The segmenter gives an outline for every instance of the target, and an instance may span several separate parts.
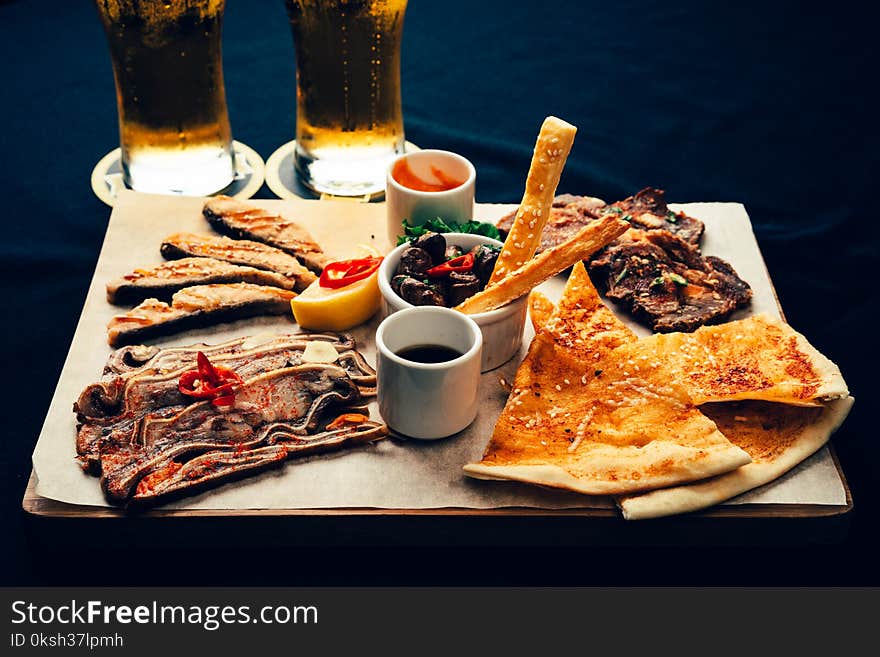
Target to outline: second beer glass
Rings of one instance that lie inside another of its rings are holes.
[[[339,196],[368,196],[384,191],[386,169],[391,161],[405,150],[400,83],[400,50],[407,0],[286,0],[295,45],[297,68],[297,108],[295,161],[300,180],[313,191]]]

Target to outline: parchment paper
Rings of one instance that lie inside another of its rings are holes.
[[[441,441],[427,442],[391,438],[372,445],[288,462],[283,467],[166,505],[183,509],[380,508],[394,509],[532,507],[551,509],[613,506],[610,500],[515,483],[478,481],[464,476],[461,467],[479,459],[507,397],[498,379],[511,380],[533,334],[528,324],[521,353],[504,366],[483,375],[481,412],[474,424],[462,433]],[[123,192],[114,207],[89,293],[33,457],[38,495],[70,504],[107,506],[97,478],[83,473],[75,460],[75,418],[70,408],[83,387],[99,379],[105,361],[111,350],[106,341],[106,324],[114,314],[125,311],[105,302],[105,282],[140,266],[160,263],[159,245],[165,236],[176,231],[213,232],[201,215],[202,200]],[[755,291],[751,307],[740,315],[763,312],[778,316],[776,300],[744,207],[734,203],[697,203],[675,206],[707,223],[702,251],[727,259]],[[368,242],[385,251],[385,205],[335,201],[278,200],[253,202],[292,217],[308,228],[331,256],[349,257],[355,244]],[[845,504],[845,491],[827,449],[822,450],[783,478],[728,503]],[[297,330],[292,317],[249,319],[177,335],[154,343],[167,346],[201,342],[216,343],[241,335]],[[370,364],[376,364],[372,339],[379,318],[353,331]],[[516,206],[478,204],[476,217],[492,222]],[[559,276],[540,287],[554,301],[560,296],[565,280]],[[650,332],[621,315],[622,319],[641,335]]]

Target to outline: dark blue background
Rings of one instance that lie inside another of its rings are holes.
[[[874,202],[878,169],[876,12],[856,3],[655,1],[649,0],[528,2],[411,0],[404,35],[403,92],[407,137],[419,146],[453,149],[466,155],[478,166],[478,201],[517,202],[542,117],[554,113],[580,127],[559,190],[618,199],[648,185],[664,187],[671,201],[719,200],[745,203],[789,321],[840,366],[859,402],[836,442],[857,503],[850,538],[842,546],[785,551],[653,551],[667,562],[692,565],[678,580],[635,551],[600,552],[615,568],[571,571],[569,555],[552,552],[496,552],[492,558],[517,568],[482,569],[483,555],[447,554],[430,569],[404,567],[412,560],[378,551],[370,555],[381,566],[364,570],[338,561],[333,569],[288,574],[287,584],[350,581],[385,583],[877,583],[879,571],[869,541],[877,516],[878,445],[871,422],[876,364],[877,209]],[[72,335],[99,250],[109,212],[91,193],[88,177],[95,162],[117,144],[114,92],[108,55],[96,13],[88,0],[25,0],[0,4],[0,163],[4,196],[1,246],[5,411],[0,479],[7,557],[0,562],[0,583],[183,583],[200,581],[199,570],[92,571],[87,579],[65,561],[35,565],[24,537],[19,505],[30,467],[29,458]],[[228,0],[224,36],[226,84],[234,136],[266,156],[292,137],[294,121],[293,49],[282,0]],[[259,580],[259,574],[238,574],[233,584]]]

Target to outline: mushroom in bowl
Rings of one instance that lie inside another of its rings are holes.
[[[502,245],[500,241],[479,235],[462,233],[428,233],[398,246],[387,255],[380,266],[378,279],[382,300],[382,308],[385,316],[406,308],[423,305],[454,307],[486,286]],[[523,297],[495,310],[471,315],[483,333],[482,372],[494,369],[511,359],[520,349],[527,312],[527,297]]]

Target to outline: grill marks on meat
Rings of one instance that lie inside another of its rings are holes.
[[[300,355],[310,339],[301,334],[261,343],[255,350],[248,350],[245,338],[215,346],[213,360],[244,375],[245,382],[235,388],[235,404],[219,409],[206,400],[194,400],[170,393],[181,372],[192,368],[199,346],[157,351],[139,366],[109,375],[83,392],[75,405],[80,423],[77,449],[83,462],[95,474],[100,474],[102,487],[111,502],[145,504],[186,494],[281,463],[286,459],[373,441],[386,436],[386,426],[351,413],[365,413],[365,396],[374,393],[375,373],[355,350],[349,335],[315,334],[314,339],[328,341],[341,350],[339,364],[299,364],[286,367]],[[95,402],[95,398],[108,390],[119,398]],[[288,347],[285,363],[280,365],[281,342]],[[263,368],[268,370],[249,376],[245,374]],[[347,413],[345,422],[332,420]],[[183,366],[169,371],[162,368]],[[111,357],[110,365],[119,359]]]
[[[276,272],[295,281],[295,290],[300,292],[317,279],[315,274],[302,265],[295,257],[281,250],[259,242],[225,237],[187,233],[176,233],[165,238],[160,247],[161,254],[167,259],[172,260],[187,257],[208,257],[238,265],[249,266],[258,269]]]
[[[200,345],[162,349],[137,345],[116,350],[109,358],[103,379],[86,387],[73,405],[78,420],[77,445],[78,458],[86,470],[100,473],[100,451],[108,443],[127,443],[138,428],[135,423],[147,414],[169,408],[180,409],[192,401],[179,392],[177,383],[183,372],[196,368],[196,353],[201,350],[214,363],[233,370],[245,380],[269,371],[302,364],[302,354],[309,342],[320,341],[331,344],[339,355],[336,364],[342,368],[357,387],[361,398],[374,397],[376,389],[376,372],[356,349],[354,339],[348,334],[297,333],[289,335],[241,338],[214,346]]]
[[[293,221],[227,196],[218,196],[207,200],[203,208],[203,215],[215,230],[232,238],[257,241],[279,249],[295,257],[311,271],[320,274],[328,260],[321,248],[308,231]]]
[[[279,288],[243,283],[231,284],[201,285],[184,288],[174,294],[170,305],[157,299],[148,299],[126,313],[113,317],[108,325],[108,341],[111,346],[119,346],[195,328],[199,328],[244,318],[265,315],[283,315],[290,312],[290,300],[297,295],[293,292]]]
[[[211,258],[188,257],[178,260],[164,263],[154,267],[139,268],[107,284],[106,289],[108,302],[115,305],[135,304],[150,298],[169,301],[174,293],[189,286],[212,284],[235,283],[239,282],[270,286],[294,291],[297,281],[275,272],[237,265]]]
[[[583,196],[561,195],[555,198],[539,252],[569,238],[584,226],[606,213],[613,213],[630,222],[632,228],[593,257],[588,266],[594,282],[607,296],[627,309],[632,315],[658,332],[692,331],[702,325],[716,323],[725,319],[735,310],[749,303],[752,293],[748,284],[740,278],[729,264],[720,258],[702,255],[698,247],[705,225],[697,219],[668,209],[662,189],[647,188],[621,201],[608,205],[598,199]],[[504,235],[513,220],[515,212],[501,219],[497,225]]]

